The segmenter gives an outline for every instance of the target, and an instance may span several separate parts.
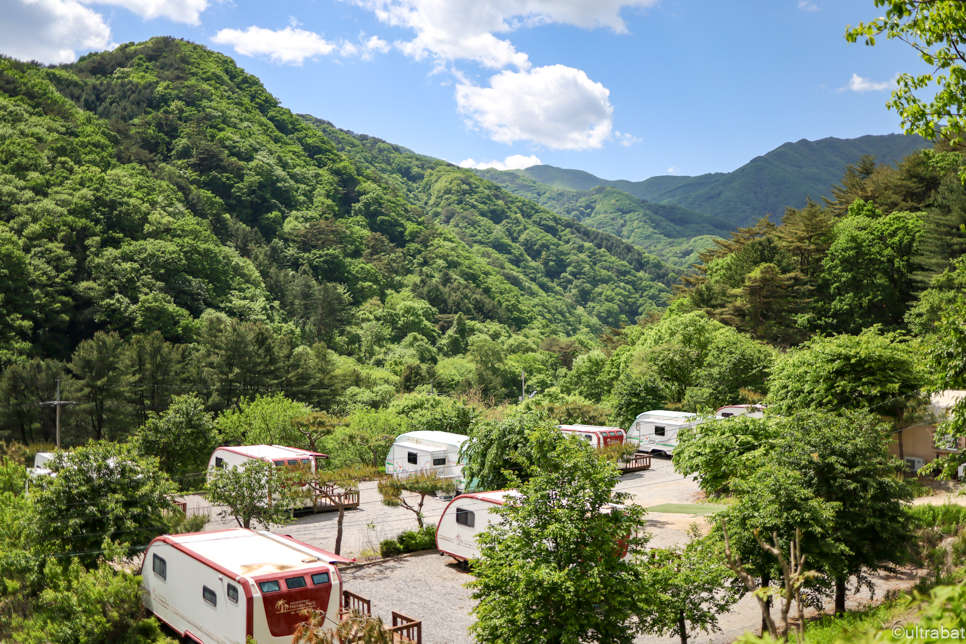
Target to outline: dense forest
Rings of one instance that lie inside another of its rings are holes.
[[[573,592],[572,573],[621,585],[596,597],[630,602],[594,641],[630,641],[627,619],[640,631],[686,634],[684,609],[664,610],[673,602],[739,596],[726,533],[760,585],[790,606],[792,590],[757,535],[773,533],[776,552],[802,541],[818,571],[793,582],[842,609],[852,580],[914,559],[928,564],[928,511],[906,512],[913,491],[887,450],[894,431],[926,420],[927,393],[965,386],[966,195],[961,151],[944,140],[891,166],[866,157],[848,167],[828,198],[736,230],[663,204],[640,233],[710,245],[691,269],[671,265],[623,240],[630,200],[605,186],[561,216],[472,172],[310,116],[293,114],[227,57],[186,41],[157,37],[54,67],[0,58],[0,558],[0,637],[29,642],[164,642],[156,622],[143,619],[136,576],[118,573],[106,562],[136,555],[155,534],[201,529],[171,509],[170,497],[205,486],[207,458],[216,445],[279,443],[332,455],[319,481],[348,488],[376,475],[393,440],[410,429],[441,430],[470,436],[463,454],[469,479],[523,491],[504,511],[548,532],[484,538],[485,563],[476,570],[479,631],[503,642],[501,603],[519,605],[500,566],[571,554],[555,572]],[[607,455],[557,430],[560,421],[628,426],[641,411],[663,408],[707,413],[724,404],[768,402],[766,418],[711,421],[682,439],[673,464],[682,476],[697,475],[704,493],[732,496],[705,538],[628,563],[616,555],[615,540],[644,549],[643,509],[613,493],[623,452]],[[28,495],[24,462],[54,441],[56,392],[66,401],[54,476],[39,478]],[[564,533],[584,540],[596,525],[598,550],[542,545]],[[569,615],[598,618],[581,590]],[[716,614],[687,618],[706,632],[716,627]],[[536,200],[549,204],[556,195],[526,183]],[[597,575],[604,560],[628,573]],[[557,602],[556,587],[532,582]],[[254,491],[262,507],[265,487],[236,485]]]
[[[53,440],[53,409],[36,403],[53,399],[58,378],[65,398],[79,403],[65,410],[65,440],[72,445],[94,438],[123,438],[167,407],[177,395],[193,394],[213,413],[236,409],[256,397],[281,395],[339,417],[386,407],[398,395],[435,393],[471,399],[480,408],[505,405],[525,393],[528,406],[554,410],[561,420],[625,423],[645,406],[697,409],[765,398],[775,357],[817,334],[927,334],[950,294],[963,286],[957,261],[963,250],[963,189],[957,174],[962,155],[943,146],[914,153],[894,168],[866,158],[848,169],[832,200],[787,211],[780,223],[764,218],[700,254],[697,270],[684,274],[618,238],[542,208],[473,173],[311,116],[291,114],[228,58],[188,42],[156,37],[54,68],[0,59],[4,137],[0,155],[4,316],[0,336],[2,432],[25,443]],[[707,244],[707,220],[672,206],[654,206],[654,231]],[[595,226],[622,232],[622,199],[634,199],[612,188],[599,188]]]
[[[108,373],[129,389],[132,364],[143,375],[145,362],[176,354],[178,384],[151,385],[164,401],[183,390],[201,393],[212,410],[225,409],[243,396],[282,391],[320,406],[352,406],[341,397],[354,386],[467,393],[503,400],[512,374],[526,367],[553,381],[576,347],[589,348],[604,329],[630,323],[664,306],[678,272],[624,242],[512,196],[468,171],[288,111],[228,58],[188,42],[158,38],[85,57],[73,65],[48,67],[0,59],[3,142],[0,155],[4,319],[0,331],[0,358],[5,368],[2,405],[22,417],[5,428],[20,440],[50,438],[52,415],[25,407],[28,400],[52,398],[55,377],[63,376],[65,394],[85,401],[66,422],[76,424],[73,441],[104,435],[105,403],[90,401]],[[141,402],[134,406],[159,413],[165,404]],[[260,385],[241,383],[254,375]]]

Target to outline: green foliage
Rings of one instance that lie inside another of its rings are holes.
[[[705,445],[703,431],[687,438],[683,469],[714,481],[703,485],[729,486],[739,501],[713,519],[719,529],[727,522],[734,549],[755,572],[776,578],[775,560],[762,552],[751,536],[756,529],[766,536],[775,533],[786,548],[797,528],[802,530],[802,551],[808,553],[810,567],[822,572],[836,588],[836,607],[844,605],[846,580],[851,576],[904,563],[912,526],[904,505],[913,495],[898,475],[903,465],[887,451],[892,437],[874,414],[854,411],[839,415],[808,411],[789,417],[769,417],[762,421],[735,419],[712,424]],[[734,442],[740,449],[737,456],[716,457],[711,450],[722,442]],[[750,451],[759,437],[764,438],[756,450]]]
[[[728,491],[728,482],[741,477],[748,469],[754,469],[771,447],[771,442],[779,436],[775,423],[765,419],[751,418],[745,415],[703,423],[698,427],[682,429],[678,435],[678,444],[674,451],[674,469],[685,477],[696,473],[699,486],[707,495],[716,495]]]
[[[763,392],[773,359],[773,351],[763,344],[747,337],[700,312],[666,314],[657,322],[645,327],[628,327],[618,335],[622,344],[611,355],[599,376],[607,384],[610,394],[608,399],[619,413],[625,427],[640,413],[664,405],[655,403],[681,403],[688,409],[694,411],[731,404],[741,399],[741,389]]]
[[[35,611],[20,627],[21,632],[15,636],[16,641],[34,644],[114,644],[145,644],[151,642],[172,642],[162,632],[158,622],[146,616],[141,601],[141,581],[139,576],[114,570],[107,562],[102,561],[94,568],[86,571],[75,558],[65,566],[50,560],[44,571],[46,588],[39,595]]]
[[[393,539],[387,539],[380,542],[380,556],[386,557],[435,548],[436,543],[435,538],[436,527],[432,525],[427,525],[416,531],[410,530],[405,531]]]
[[[688,641],[689,634],[696,630],[708,633],[721,631],[717,617],[729,610],[740,597],[733,584],[734,575],[722,562],[722,553],[714,551],[714,542],[692,531],[691,540],[684,548],[654,549],[649,552],[648,562],[651,567],[647,581],[662,595],[654,604],[654,611],[643,614],[643,631],[662,636],[678,636],[684,644]]]
[[[329,455],[332,466],[337,468],[355,465],[367,465],[377,468],[383,465],[387,453],[398,435],[409,431],[409,423],[404,416],[385,410],[358,409],[346,419],[347,425],[336,429],[333,433],[323,440],[322,449]]]
[[[475,579],[468,584],[478,604],[472,611],[477,620],[470,628],[478,641],[523,642],[632,642],[640,627],[638,616],[650,611],[656,594],[648,582],[644,563],[639,559],[648,537],[642,533],[644,509],[628,502],[629,495],[613,491],[620,474],[613,464],[598,458],[592,449],[575,438],[564,438],[553,428],[540,428],[529,435],[535,460],[534,476],[526,482],[513,481],[520,494],[506,496],[504,504],[494,510],[503,520],[491,523],[477,538],[481,556],[473,562]]]
[[[169,499],[177,488],[161,469],[156,458],[140,455],[132,445],[103,442],[92,442],[86,446],[56,453],[49,466],[55,476],[36,478],[31,488],[31,500],[36,516],[34,526],[38,548],[43,552],[76,554],[83,565],[94,566],[106,544],[121,556],[134,553],[166,530],[164,513],[173,507]]]
[[[451,495],[455,493],[456,485],[454,480],[441,478],[436,471],[415,472],[404,477],[391,477],[380,479],[377,486],[383,504],[390,507],[402,507],[414,513],[420,530],[424,529],[422,510],[426,497],[441,494]],[[416,495],[417,499],[404,497],[407,493]]]
[[[201,486],[205,468],[210,454],[219,444],[212,418],[204,409],[202,401],[195,395],[175,396],[167,411],[159,416],[154,416],[137,432],[132,441],[141,454],[158,459],[160,468],[184,490],[196,489]]]
[[[479,414],[479,410],[464,399],[457,399],[445,396],[434,396],[422,394],[413,394],[399,397],[390,404],[388,410],[402,418],[408,419],[409,427],[406,431],[440,431],[465,435],[469,433],[470,428]]]
[[[210,468],[205,488],[208,500],[214,505],[226,506],[218,515],[223,518],[233,517],[241,528],[251,529],[254,522],[266,527],[282,526],[292,522],[292,509],[303,505],[303,495],[295,480],[298,476],[284,468],[279,468],[267,461],[251,460],[242,468],[238,467]]]
[[[491,490],[507,489],[513,477],[524,481],[533,475],[535,456],[531,434],[542,430],[556,432],[555,423],[542,412],[532,411],[522,411],[510,415],[504,420],[486,420],[478,422],[471,431],[469,440],[463,443],[461,458],[464,465],[462,472],[463,480],[474,481],[478,489]]]
[[[900,114],[905,132],[919,134],[929,140],[948,138],[960,143],[964,124],[962,117],[966,72],[961,45],[963,41],[961,7],[953,0],[925,3],[920,3],[907,0],[875,0],[875,7],[885,7],[885,15],[868,23],[860,22],[856,28],[848,27],[845,36],[850,43],[862,38],[868,46],[875,45],[876,37],[883,35],[889,39],[898,39],[912,46],[932,72],[921,74],[900,73],[896,80],[897,85],[887,106]],[[922,99],[917,91],[934,83],[939,87],[931,100]]]
[[[899,418],[908,404],[919,396],[919,391],[924,383],[917,365],[915,344],[893,334],[883,334],[873,327],[856,336],[842,335],[816,338],[776,360],[769,383],[769,402],[778,414],[810,409],[867,409]]]
[[[217,427],[222,441],[228,444],[273,444],[304,448],[308,447],[305,435],[299,431],[297,420],[309,414],[313,410],[308,405],[289,399],[283,393],[270,396],[266,395],[239,401],[238,407],[227,411],[218,418]]]

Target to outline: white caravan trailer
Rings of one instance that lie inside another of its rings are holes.
[[[520,494],[515,490],[493,491],[462,494],[454,498],[443,511],[436,529],[436,544],[439,551],[463,562],[479,557],[479,550],[476,539],[478,534],[484,531],[492,522],[503,520],[492,510],[504,504],[505,497]],[[615,506],[607,505],[601,512],[608,512]],[[625,550],[626,557],[626,542],[620,546]]]
[[[715,417],[718,419],[740,416],[747,416],[751,418],[759,419],[764,417],[765,405],[759,404],[747,404],[745,405],[729,405],[719,408],[715,413]]]
[[[342,595],[342,579],[334,563],[348,560],[283,535],[241,529],[163,536],[153,540],[147,549],[141,571],[144,606],[173,629],[186,641],[207,644],[245,643],[251,637],[261,644],[288,644],[300,622],[305,621],[302,610],[322,610],[333,628],[338,625]]]
[[[652,453],[658,453],[671,456],[677,444],[677,436],[680,429],[693,427],[707,420],[694,413],[660,410],[652,410],[638,415],[627,432],[628,440],[637,446],[638,451]]]
[[[284,467],[292,469],[304,468],[313,473],[317,471],[319,466],[318,459],[327,459],[328,455],[301,449],[276,445],[252,445],[250,446],[235,446],[219,447],[214,450],[209,460],[208,472],[213,468],[236,467],[243,469],[248,462],[255,460],[260,460],[272,463],[277,467]],[[306,495],[305,507],[312,507],[314,501],[311,495]]]
[[[467,561],[480,556],[476,540],[477,535],[488,527],[492,521],[502,519],[490,511],[496,507],[503,505],[504,498],[517,492],[504,490],[463,494],[456,497],[448,504],[440,518],[436,531],[436,544],[438,550],[460,561]]]
[[[459,460],[461,446],[469,437],[453,433],[437,431],[414,431],[399,435],[388,452],[385,462],[386,474],[400,476],[418,472],[436,471],[441,478],[454,478],[460,481],[463,464]]]
[[[557,428],[568,433],[574,433],[579,436],[594,448],[603,448],[613,444],[623,444],[626,439],[626,434],[623,429],[615,427],[597,426],[577,424],[570,425],[557,425]]]

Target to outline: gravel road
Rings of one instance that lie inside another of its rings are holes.
[[[473,644],[467,629],[473,620],[470,613],[474,603],[463,584],[473,577],[459,569],[449,558],[432,551],[372,565],[346,568],[343,572],[344,587],[371,600],[373,612],[388,623],[393,610],[423,621],[423,644]],[[343,556],[358,557],[367,549],[377,549],[380,541],[417,526],[414,514],[402,508],[383,506],[374,483],[365,483],[360,488],[360,509],[346,512],[344,523]],[[653,458],[651,470],[624,475],[617,488],[635,496],[633,502],[647,508],[669,503],[703,502],[703,494],[693,480],[676,474],[669,459]],[[746,631],[757,629],[762,619],[754,597],[746,596],[719,620],[723,632],[710,635],[694,634],[691,642],[721,644],[734,641]],[[649,512],[647,516],[648,529],[652,534],[651,547],[686,544],[689,524],[707,525],[702,517],[682,514]],[[301,516],[295,523],[275,530],[327,550],[334,549],[337,512]],[[910,588],[917,579],[916,570],[898,576],[884,575],[875,578],[876,598],[880,599],[888,590]],[[202,496],[187,497],[189,512],[210,512],[213,516],[205,530],[214,530],[237,526],[233,520],[224,521],[215,518],[218,508],[212,508]],[[426,524],[435,524],[448,502],[428,497],[423,510]],[[678,639],[641,635],[634,641],[638,644],[675,643]],[[856,608],[872,600],[866,590],[849,599],[848,608]]]

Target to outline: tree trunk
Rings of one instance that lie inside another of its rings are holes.
[[[846,584],[847,580],[846,576],[841,578],[836,578],[835,583],[835,614],[842,614],[846,612],[845,604],[846,596]]]
[[[762,574],[761,589],[770,586],[770,574],[766,572]],[[764,614],[763,613],[761,624],[761,634],[762,636],[769,631],[768,622]],[[770,613],[770,609],[772,605],[772,598],[769,596],[765,601],[766,610]]]
[[[688,644],[688,636],[686,622],[685,617],[683,612],[680,612],[678,622],[681,644]]]
[[[339,513],[337,523],[337,530],[334,553],[337,555],[341,555],[341,547],[343,535],[343,523],[345,511],[345,504],[341,504],[339,507]]]

